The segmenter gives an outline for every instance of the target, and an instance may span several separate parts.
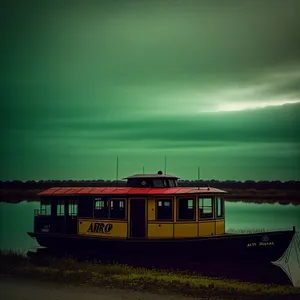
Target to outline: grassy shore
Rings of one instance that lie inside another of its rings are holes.
[[[38,190],[33,190],[13,189],[2,189],[1,192],[1,202],[14,203],[18,203],[23,201],[34,202],[38,202],[39,200],[38,192],[39,194],[42,190],[36,189]]]
[[[9,251],[3,252],[0,252],[0,269],[2,274],[8,274],[19,277],[34,278],[38,280],[43,280],[66,283],[70,284],[93,285],[100,287],[120,288],[154,292],[161,294],[178,294],[205,299],[289,299],[293,300],[300,299],[300,290],[289,286],[267,285],[250,283],[224,279],[212,278],[191,274],[176,272],[172,273],[158,270],[152,270],[121,265],[94,264],[82,263],[69,259],[44,259],[33,263],[22,253],[18,253]]]
[[[252,189],[226,189],[227,193],[229,194],[225,196],[228,200],[233,201],[237,199],[242,199],[246,201],[249,200],[254,200],[260,202],[277,202],[275,201],[282,202],[290,202],[294,204],[300,204],[300,191],[298,190],[291,190],[285,189],[287,190],[271,189],[262,190]]]

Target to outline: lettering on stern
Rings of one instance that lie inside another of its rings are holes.
[[[272,240],[271,242],[270,239],[267,235],[266,235],[262,236],[262,237],[260,242],[251,242],[247,244],[247,248],[264,246],[275,246],[275,244]]]

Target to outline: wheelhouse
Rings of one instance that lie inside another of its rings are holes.
[[[227,192],[211,187],[178,187],[178,177],[170,175],[165,175],[160,172],[156,174],[139,174],[127,177],[127,187],[101,187],[51,188],[40,193],[40,209],[35,211],[34,228],[35,233],[76,235],[115,239],[169,239],[194,238],[206,236],[221,235],[225,234],[225,212],[223,195]]]

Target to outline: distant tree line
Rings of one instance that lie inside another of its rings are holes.
[[[53,187],[99,187],[108,186],[113,187],[120,186],[126,186],[126,181],[117,181],[103,180],[51,180],[29,181],[24,182],[22,181],[0,181],[0,189],[20,189],[33,190],[37,189],[41,190],[46,189]],[[201,187],[205,186],[209,186],[221,189],[257,189],[261,190],[268,189],[300,189],[300,181],[287,181],[283,182],[279,181],[258,181],[248,180],[243,182],[239,181],[231,180],[222,181],[214,180],[203,180],[197,181],[183,180],[179,180],[178,183],[179,186],[184,187],[190,186],[195,187],[199,186]]]

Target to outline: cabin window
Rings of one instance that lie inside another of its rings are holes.
[[[154,179],[153,182],[153,187],[156,188],[160,188],[167,187],[167,181],[165,180],[158,179]]]
[[[111,199],[110,202],[110,218],[117,219],[125,219],[125,200],[115,199]]]
[[[107,219],[109,218],[116,219],[125,219],[125,199],[112,199],[110,200],[106,198],[95,198],[94,207],[94,217],[97,218],[103,218]]]
[[[99,198],[95,198],[94,207],[94,217],[97,218],[108,218],[108,201],[107,199]]]
[[[168,181],[169,183],[169,187],[174,187],[175,185],[174,180],[170,180]]]
[[[193,198],[178,198],[178,220],[195,220],[195,199]]]
[[[41,199],[41,203],[39,212],[37,213],[38,215],[49,216],[51,215],[51,197],[44,197],[42,198]]]
[[[169,182],[169,187],[177,187],[177,183],[176,180],[171,180],[167,181]]]
[[[141,179],[128,179],[127,183],[127,187],[147,187],[147,188],[151,187],[151,181],[147,179],[143,179],[145,178]]]
[[[173,220],[173,200],[171,199],[158,199],[156,203],[157,203],[157,208],[156,206],[157,214],[157,220]]]
[[[224,216],[224,201],[222,197],[217,197],[216,202],[217,218],[223,218]]]
[[[51,214],[51,205],[49,204],[41,204],[41,207],[39,215],[41,215],[50,216]]]
[[[213,199],[208,197],[206,198],[199,198],[198,202],[199,206],[199,220],[204,219],[213,218]]]
[[[65,212],[65,207],[64,200],[58,200],[57,203],[57,216],[64,216]]]
[[[50,216],[51,214],[51,204],[41,204],[39,216],[40,215]]]
[[[68,213],[69,216],[77,216],[78,214],[78,207],[77,200],[69,200]]]

